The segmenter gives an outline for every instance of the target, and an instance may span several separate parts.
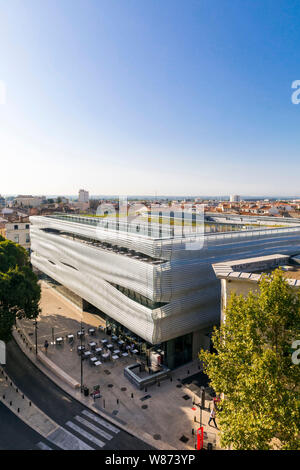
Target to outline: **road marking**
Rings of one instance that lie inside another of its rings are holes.
[[[111,440],[113,436],[91,423],[85,419],[79,416],[76,416],[75,419],[85,426],[89,428],[96,433],[108,440]]]
[[[112,432],[116,433],[116,434],[120,432],[120,430],[106,421],[95,415],[87,410],[83,410],[82,413],[83,414],[109,430]]]
[[[54,444],[64,450],[94,450],[93,448],[62,427],[60,427],[47,436],[47,439]]]
[[[39,449],[44,450],[54,450],[51,448],[43,442],[40,442],[36,445]]]
[[[70,421],[69,420],[66,424],[66,425],[81,435],[95,444],[100,447],[104,447],[105,445],[105,443],[92,435],[74,423]]]

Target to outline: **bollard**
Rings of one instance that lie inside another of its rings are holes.
[[[172,380],[172,375],[170,378],[170,382],[172,382],[173,378]]]
[[[31,401],[29,401],[29,405],[31,408]]]
[[[5,395],[4,393],[3,398],[5,401]]]
[[[188,370],[187,372],[188,376],[190,374],[190,370]]]
[[[134,398],[134,396],[132,392],[131,394],[131,398]]]
[[[20,408],[19,409],[18,407],[17,412],[20,413]]]
[[[105,399],[103,399],[103,408],[105,408]]]
[[[117,399],[117,404],[119,404],[119,399]]]
[[[23,393],[22,398],[23,400],[25,398]]]
[[[12,406],[12,401],[10,401],[10,406]]]

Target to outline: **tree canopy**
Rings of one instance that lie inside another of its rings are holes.
[[[300,365],[293,364],[291,346],[295,339],[300,339],[300,295],[289,284],[279,268],[270,275],[264,275],[259,284],[259,289],[257,293],[250,292],[247,297],[239,296],[234,293],[230,297],[225,313],[225,321],[219,328],[215,328],[212,340],[216,352],[212,353],[201,351],[200,357],[203,361],[205,370],[215,391],[224,395],[218,415],[221,432],[221,445],[235,449],[300,449]]]
[[[0,339],[6,341],[10,339],[13,325],[14,325],[16,318],[26,318],[33,319],[37,317],[39,312],[40,288],[37,277],[32,271],[28,255],[24,248],[0,236]]]

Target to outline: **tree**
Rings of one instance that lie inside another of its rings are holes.
[[[31,268],[28,255],[25,249],[9,240],[7,240],[0,236],[0,339],[6,341],[10,339],[13,326],[15,323],[16,319],[27,318],[32,319],[37,318],[39,312],[40,288],[37,277],[33,272]]]
[[[215,391],[224,395],[218,415],[221,432],[221,445],[235,449],[300,449],[300,366],[292,363],[291,356],[291,346],[293,341],[300,338],[300,295],[288,283],[279,268],[270,275],[264,275],[260,281],[258,293],[250,292],[247,297],[237,296],[234,292],[230,297],[225,314],[225,321],[219,329],[215,328],[212,339],[215,353],[201,351],[200,358],[204,364],[204,368]]]

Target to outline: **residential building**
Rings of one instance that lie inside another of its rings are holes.
[[[4,197],[0,195],[0,209],[5,207],[6,205],[6,201]]]
[[[84,203],[88,203],[89,201],[89,192],[83,189],[81,189],[80,188],[79,193],[78,201]]]
[[[221,322],[225,321],[227,303],[233,291],[238,295],[242,295],[246,296],[250,290],[255,291],[259,291],[258,283],[264,273],[270,273],[275,269],[280,267],[283,271],[286,278],[291,286],[296,289],[300,289],[300,255],[276,254],[261,256],[253,258],[239,259],[213,264],[213,268],[216,276],[221,282]]]
[[[19,195],[14,199],[13,204],[14,206],[23,207],[36,207],[42,204],[42,203],[45,199],[45,196],[41,196],[23,195]]]
[[[29,252],[30,250],[30,224],[28,219],[26,220],[22,218],[17,218],[13,221],[7,221],[5,224],[5,238],[6,238],[14,242],[19,244]]]
[[[238,195],[230,195],[230,202],[240,202],[240,196]]]

